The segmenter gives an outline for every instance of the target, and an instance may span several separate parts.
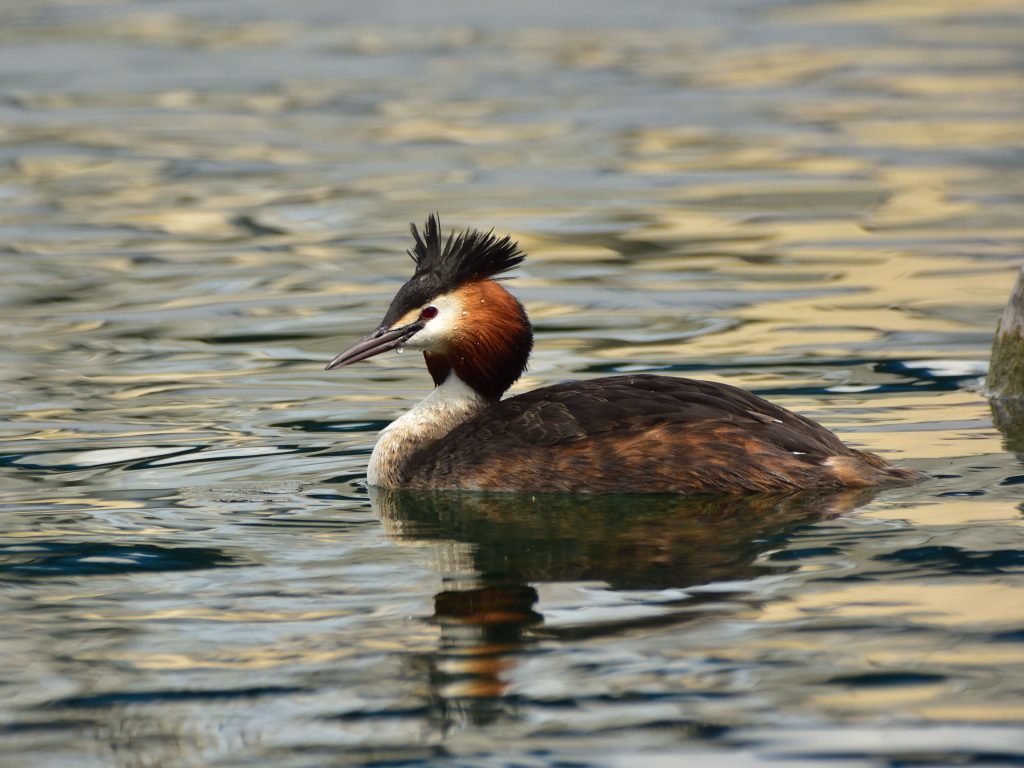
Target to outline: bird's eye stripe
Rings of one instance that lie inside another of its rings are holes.
[[[422,310],[421,315],[421,319],[431,319],[437,316],[438,312],[437,308],[432,306],[428,306]]]

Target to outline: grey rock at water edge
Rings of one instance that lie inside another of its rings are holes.
[[[1022,267],[998,325],[992,349],[986,388],[990,398],[995,424],[1005,436],[1008,450],[1024,451],[1024,267]]]

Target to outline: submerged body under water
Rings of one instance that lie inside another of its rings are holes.
[[[1021,255],[1019,15],[1017,4],[784,3],[773,0],[543,7],[530,2],[487,12],[451,3],[358,9],[331,2],[73,4],[12,0],[0,26],[0,287],[6,343],[0,349],[0,535],[0,766],[635,765],[912,766],[1024,764],[1024,567],[1022,435],[979,391],[992,334]],[[822,423],[850,444],[930,475],[915,487],[748,496],[403,494],[367,488],[364,474],[376,434],[431,386],[411,350],[332,375],[320,369],[339,346],[366,332],[407,274],[405,223],[438,209],[448,225],[511,231],[532,257],[511,288],[529,309],[537,338],[530,369],[512,394],[572,378],[651,373],[732,383]]]

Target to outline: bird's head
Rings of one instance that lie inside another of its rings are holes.
[[[519,265],[526,256],[509,236],[499,238],[492,233],[467,230],[442,240],[438,218],[431,214],[421,232],[411,224],[414,245],[408,252],[416,266],[413,276],[399,289],[378,328],[335,358],[326,367],[330,370],[359,362],[389,350],[403,348],[422,351],[436,386],[453,374],[487,399],[498,399],[525,370],[532,344],[532,330],[523,306],[495,279]]]

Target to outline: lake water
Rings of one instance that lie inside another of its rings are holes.
[[[1017,0],[787,1],[445,3],[239,0],[5,0],[0,9],[0,399],[0,766],[522,766],[1024,766],[1024,436],[997,429],[980,385],[996,320],[1024,253],[1024,9]],[[538,333],[532,367],[515,392],[570,378],[643,370],[739,384],[827,424],[849,441],[931,474],[920,487],[827,496],[731,499],[495,497],[369,493],[363,476],[376,431],[429,389],[418,355],[394,355],[328,374],[322,365],[375,325],[409,269],[407,225],[437,210],[446,226],[510,231],[531,255],[511,287],[527,304]]]

